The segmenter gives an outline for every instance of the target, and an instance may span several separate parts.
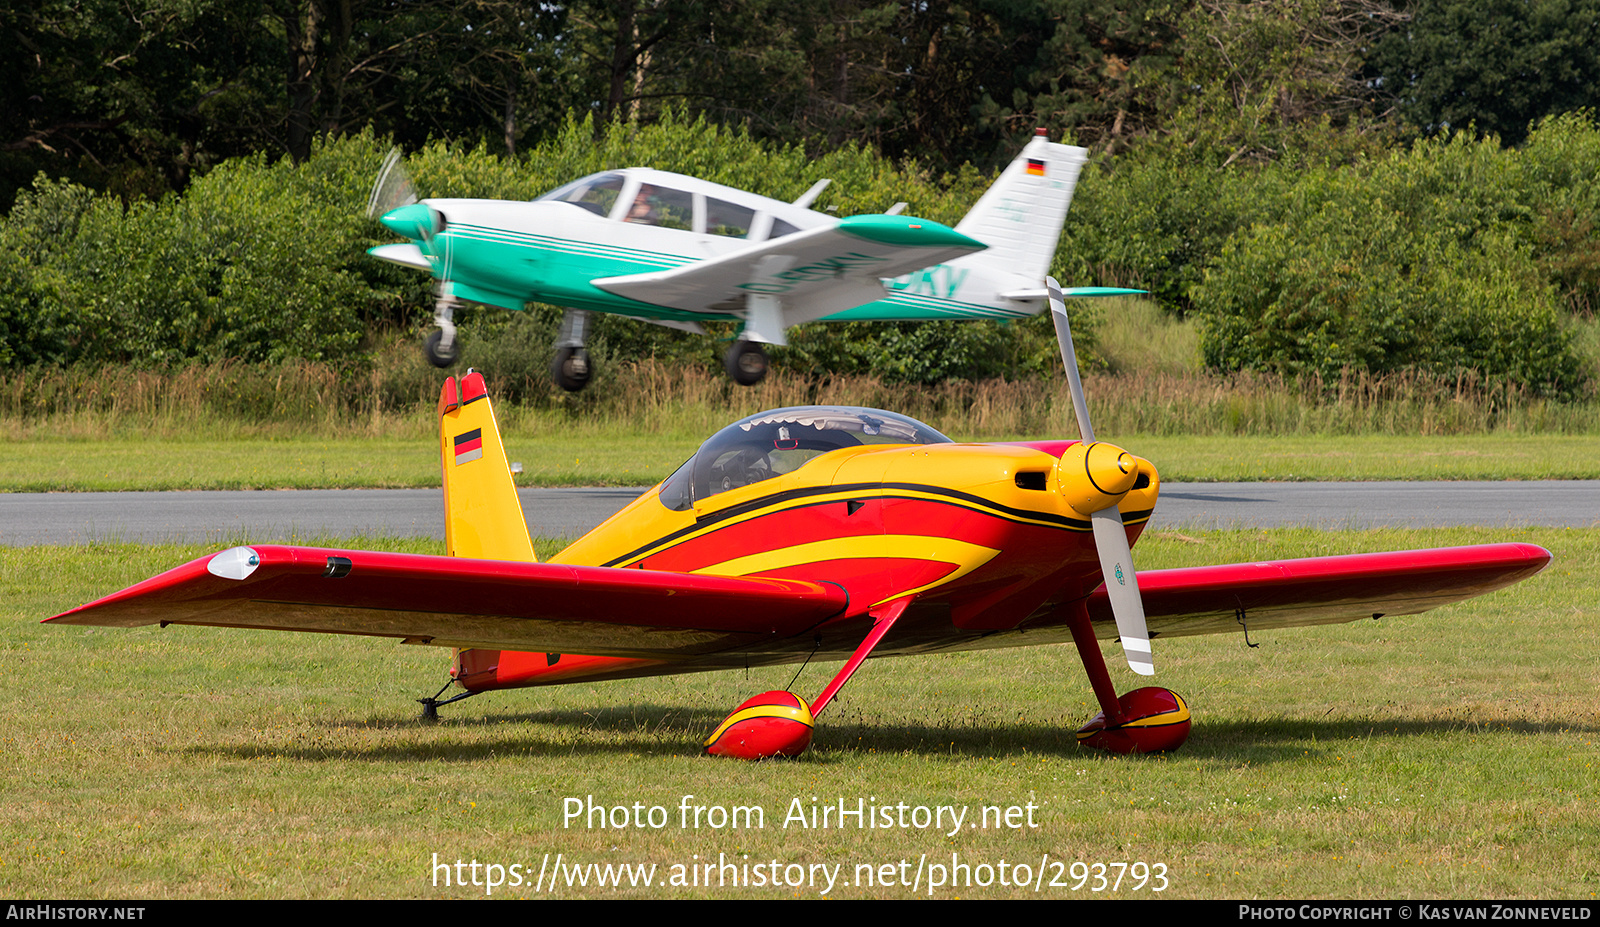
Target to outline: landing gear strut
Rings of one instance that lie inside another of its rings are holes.
[[[1167,689],[1156,687],[1139,688],[1117,698],[1084,602],[1075,603],[1068,623],[1085,669],[1102,711],[1076,732],[1078,742],[1085,746],[1122,754],[1167,752],[1178,749],[1186,740],[1191,730],[1191,718],[1187,705],[1181,697]]]
[[[703,744],[706,754],[756,760],[778,756],[797,757],[809,746],[816,723],[816,719],[907,609],[911,601],[909,596],[869,610],[873,625],[851,657],[811,705],[791,692],[780,690],[767,692],[749,699],[733,711]]]
[[[437,722],[439,718],[437,709],[441,706],[465,699],[477,694],[476,692],[465,692],[442,700],[438,698],[452,683],[447,683],[432,697],[417,698],[417,702],[423,706],[418,720],[426,722]]]
[[[446,368],[454,364],[457,358],[456,341],[456,328],[453,323],[453,313],[456,303],[453,299],[442,297],[436,302],[435,321],[439,328],[429,333],[425,340],[424,349],[425,356],[432,365],[439,368]]]
[[[588,312],[580,310],[566,309],[556,344],[556,350],[551,369],[553,381],[565,391],[578,392],[586,387],[592,375],[592,367],[589,355],[584,346],[588,325]]]
[[[769,363],[764,344],[740,339],[731,346],[725,356],[725,367],[730,377],[737,383],[744,386],[752,386],[760,382],[767,374]]]

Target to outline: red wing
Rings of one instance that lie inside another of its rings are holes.
[[[1538,573],[1552,558],[1548,551],[1532,544],[1505,544],[1354,555],[1141,572],[1137,576],[1151,633],[1162,637],[1241,632],[1240,612],[1250,631],[1353,621],[1377,616],[1412,614],[1500,589]],[[1088,598],[1090,615],[1096,623],[1114,621],[1103,586]]]
[[[46,621],[53,623],[126,627],[162,623],[384,636],[446,646],[636,656],[709,654],[748,641],[795,635],[844,610],[848,598],[840,587],[789,580],[749,579],[652,571],[264,545],[233,549],[192,562]]]

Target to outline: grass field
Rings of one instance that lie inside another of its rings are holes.
[[[1153,532],[1138,547],[1142,568],[1518,539],[1550,547],[1553,567],[1518,587],[1427,615],[1252,637],[1185,638],[1157,648],[1161,683],[1188,697],[1197,719],[1189,744],[1172,756],[1119,759],[1078,749],[1070,732],[1095,710],[1075,652],[1067,647],[875,661],[864,667],[824,718],[813,749],[800,761],[751,764],[699,757],[697,743],[731,707],[755,692],[789,686],[793,667],[493,694],[445,708],[440,725],[416,724],[413,700],[441,684],[448,653],[368,640],[186,628],[123,630],[40,627],[38,620],[211,549],[131,546],[0,549],[0,638],[19,685],[0,710],[6,800],[0,803],[0,894],[34,898],[483,897],[490,875],[504,880],[495,897],[545,895],[558,853],[564,870],[556,897],[821,897],[829,897],[1580,898],[1600,894],[1600,715],[1594,695],[1600,682],[1600,533],[1588,530],[1460,530]],[[784,819],[795,802],[804,810],[841,802],[914,806],[1017,810],[988,828],[806,829]],[[664,827],[589,827],[563,819],[568,798],[607,806],[660,806]],[[763,808],[762,828],[681,825],[681,806]],[[655,866],[653,886],[600,887],[589,864]],[[713,885],[662,886],[710,860],[741,868],[712,870]],[[793,688],[813,696],[836,667],[809,666]],[[716,884],[731,872],[740,879],[800,879],[801,885]],[[929,888],[938,867],[975,883]],[[360,544],[430,552],[431,543],[366,540]],[[1015,888],[1023,865],[1042,887]],[[1112,670],[1121,688],[1135,685],[1125,667]],[[576,871],[590,873],[587,888],[565,882]]]
[[[186,440],[112,439],[0,442],[0,492],[324,488],[429,488],[439,485],[437,448],[429,437],[342,438]],[[1105,437],[1155,462],[1165,481],[1600,479],[1600,435],[1488,435],[1468,436],[1202,436],[1141,435]],[[603,429],[563,429],[559,423],[539,422],[506,429],[508,457],[525,466],[518,483],[525,486],[652,485],[673,471],[710,434],[645,434]]]

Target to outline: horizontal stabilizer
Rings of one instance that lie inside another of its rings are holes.
[[[1146,295],[1146,290],[1113,287],[1070,287],[1061,289],[1061,295],[1066,298],[1101,298],[1121,296]],[[1018,301],[1041,301],[1047,298],[1048,292],[1044,287],[1007,291],[1000,294],[1002,298]]]

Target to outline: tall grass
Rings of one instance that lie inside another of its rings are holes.
[[[0,420],[13,440],[148,435],[201,437],[422,436],[430,433],[441,373],[391,352],[369,368],[351,370],[308,361],[261,365],[227,362],[158,373],[122,368],[14,371],[0,374]],[[1515,387],[1416,374],[1379,376],[1349,371],[1332,381],[1251,374],[1219,375],[1193,370],[1185,372],[1142,371],[1087,375],[1084,382],[1098,430],[1111,434],[1268,435],[1444,435],[1508,433],[1589,434],[1600,432],[1600,402],[1560,403],[1535,397]],[[1076,430],[1063,378],[905,384],[864,376],[806,376],[778,369],[755,389],[736,388],[719,372],[654,359],[614,364],[583,394],[564,395],[536,372],[520,371],[508,379],[487,370],[492,394],[501,397],[500,416],[510,426],[525,418],[557,418],[575,430],[702,435],[740,415],[778,406],[827,403],[896,409],[965,439],[1070,434]]]

